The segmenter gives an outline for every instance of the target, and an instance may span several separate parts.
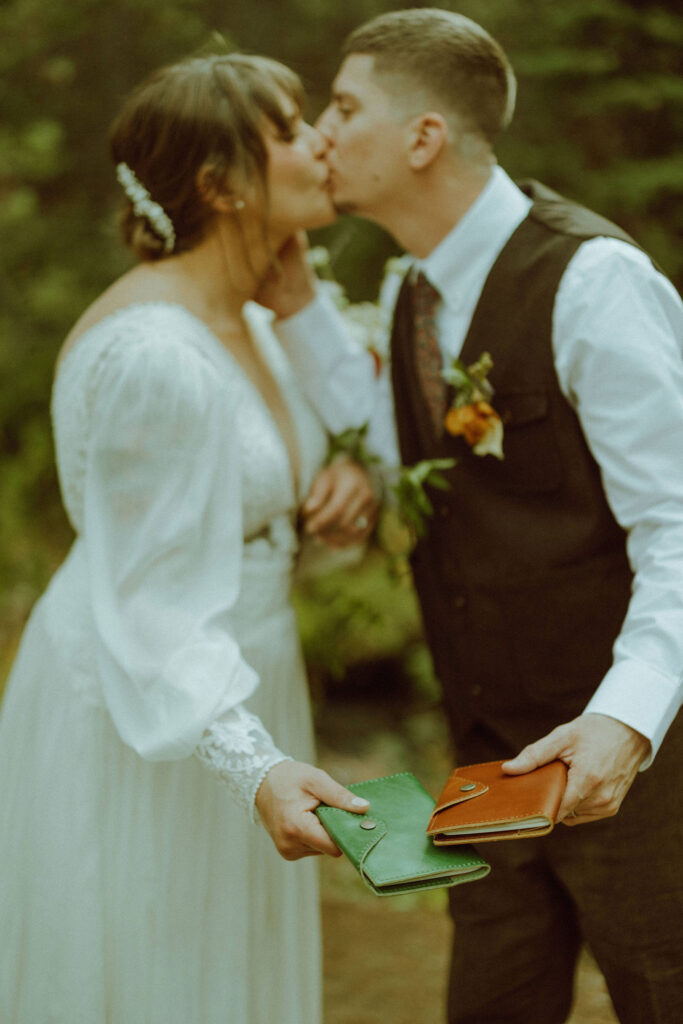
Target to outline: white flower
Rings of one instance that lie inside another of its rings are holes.
[[[311,248],[306,252],[306,257],[311,266],[316,269],[328,268],[330,263],[329,251],[324,246],[316,246]]]
[[[361,346],[372,351],[382,364],[388,358],[394,305],[399,290],[407,270],[413,261],[407,255],[388,259],[386,263],[378,300],[373,301],[350,302],[343,287],[335,280],[328,277],[319,278],[319,287],[328,294],[344,317],[353,336]],[[329,254],[325,248],[319,246],[308,251],[307,258],[318,271],[331,272]]]
[[[348,299],[342,286],[337,281],[325,279],[320,279],[318,284],[322,291],[326,292],[335,304],[340,310],[344,310],[348,307],[349,303]]]
[[[503,449],[503,424],[499,417],[495,417],[490,420],[487,432],[482,439],[471,448],[475,454],[482,456],[490,454],[501,460],[504,458]]]

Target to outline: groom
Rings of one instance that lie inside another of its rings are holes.
[[[566,825],[543,839],[487,844],[484,852],[494,869],[485,884],[453,890],[451,908],[456,927],[449,999],[450,1023],[559,1024],[569,1013],[575,964],[582,938],[588,941],[606,978],[620,1021],[638,1024],[683,1020],[682,792],[680,779],[683,642],[683,320],[679,296],[637,245],[616,226],[534,182],[518,188],[495,162],[494,143],[513,115],[515,80],[506,55],[480,26],[451,12],[424,8],[384,14],[353,32],[319,127],[328,140],[331,185],[337,207],[377,221],[416,259],[397,301],[392,341],[391,391],[374,382],[366,356],[354,347],[334,313],[295,265],[275,305],[279,333],[293,360],[305,363],[315,398],[325,393],[323,416],[334,413],[330,381],[339,407],[351,405],[390,458],[394,421],[403,462],[454,455],[458,461],[427,532],[413,554],[413,569],[429,643],[462,763],[506,758],[509,773],[522,773],[557,757],[569,765],[569,780],[560,815]],[[443,427],[454,389],[445,389],[439,372],[457,357],[471,363],[490,352],[491,421],[503,426],[503,459],[482,454]]]

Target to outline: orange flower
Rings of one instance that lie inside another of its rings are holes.
[[[450,409],[446,415],[445,427],[448,432],[455,436],[463,435],[468,444],[472,446],[482,440],[490,429],[490,418],[498,416],[487,402],[481,401],[479,402]]]
[[[466,405],[450,408],[444,421],[445,429],[453,436],[464,436],[466,442],[472,447],[476,454],[492,454],[502,459],[502,424],[499,416],[487,401],[479,401]]]
[[[380,377],[383,366],[383,360],[381,355],[378,351],[377,348],[372,345],[368,345],[367,350],[371,356],[374,364],[375,377]]]

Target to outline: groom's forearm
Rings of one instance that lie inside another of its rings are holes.
[[[331,433],[337,434],[352,427],[360,427],[369,421],[375,410],[377,395],[374,362],[371,355],[354,339],[347,325],[331,299],[319,291],[311,303],[293,316],[275,320],[274,329],[307,395]]]

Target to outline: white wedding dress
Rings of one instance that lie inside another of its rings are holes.
[[[302,761],[314,759],[308,697],[289,588],[297,548],[294,515],[326,453],[326,434],[302,395],[263,317],[251,315],[252,333],[280,385],[295,426],[302,467],[297,495],[285,446],[259,393],[214,335],[181,306],[148,302],[117,311],[80,337],[61,363],[54,389],[52,414],[63,499],[77,535],[72,550],[31,615],[8,686],[0,723],[0,1021],[4,1024],[316,1024],[320,1018],[320,957],[316,860],[289,863],[280,858],[263,826],[254,820],[253,796],[266,771],[286,754]]]

